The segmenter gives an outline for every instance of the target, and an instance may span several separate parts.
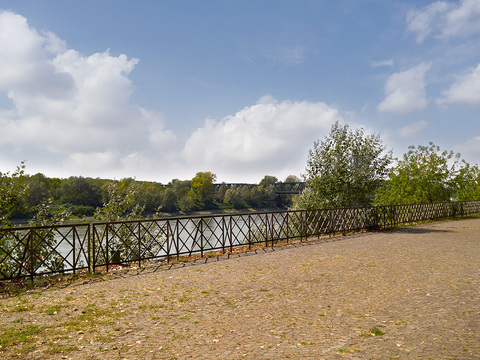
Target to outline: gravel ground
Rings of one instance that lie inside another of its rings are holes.
[[[272,249],[263,249],[228,257],[212,258],[183,266],[152,268],[139,274],[132,271],[76,283],[63,288],[52,288],[0,299],[0,358],[43,359],[349,359],[480,359],[480,218],[441,222],[414,227],[319,240]]]

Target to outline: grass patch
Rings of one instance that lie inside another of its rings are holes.
[[[78,346],[74,345],[60,345],[56,344],[50,348],[45,352],[50,355],[61,354],[67,354],[71,352],[76,351],[78,350]]]
[[[361,336],[381,336],[385,334],[384,331],[383,331],[379,328],[383,326],[379,325],[377,326],[375,326],[370,329],[369,332],[361,334]]]
[[[312,341],[303,341],[299,344],[303,346],[313,345],[316,344]]]
[[[44,311],[47,315],[54,315],[58,314],[58,312],[65,306],[59,305],[54,305],[48,308]]]
[[[30,307],[26,305],[15,305],[15,307],[9,311],[14,312],[21,312],[30,310],[34,307],[33,306],[32,304]]]
[[[39,335],[42,335],[47,327],[36,325],[28,324],[22,327],[1,327],[0,332],[2,335],[0,338],[0,351],[5,351],[9,347],[21,344],[30,344],[38,340]]]

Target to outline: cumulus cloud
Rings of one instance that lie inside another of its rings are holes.
[[[397,130],[397,133],[400,137],[405,138],[411,138],[416,136],[422,132],[428,125],[427,121],[422,120],[408,125]]]
[[[436,102],[440,104],[451,103],[465,103],[473,105],[480,105],[480,64],[478,64],[476,68],[472,69],[467,73],[461,76],[459,76],[449,89],[443,92],[441,97]]]
[[[425,74],[431,66],[428,64],[422,63],[405,71],[392,74],[387,81],[385,88],[386,97],[377,107],[380,112],[387,112],[401,114],[425,108],[427,104],[427,97],[425,89]]]
[[[0,92],[4,92],[13,106],[9,109],[0,109],[0,148],[5,149],[15,148],[20,155],[28,159],[40,154],[63,157],[63,166],[76,174],[89,169],[89,175],[104,175],[108,169],[134,169],[136,159],[140,169],[146,164],[141,155],[176,147],[176,136],[165,128],[165,121],[162,115],[128,103],[133,87],[128,76],[137,64],[139,59],[130,59],[125,55],[113,56],[107,51],[86,56],[73,49],[68,49],[66,42],[50,32],[40,32],[30,27],[24,17],[8,11],[0,11]]]
[[[460,153],[464,159],[472,164],[480,165],[478,161],[480,158],[480,136],[476,136],[466,141],[465,143],[454,146],[454,151]]]
[[[196,130],[187,141],[182,154],[187,162],[202,168],[241,174],[248,168],[253,173],[261,172],[277,174],[283,176],[289,174],[281,172],[294,170],[303,171],[308,149],[312,146],[314,141],[322,137],[328,130],[333,122],[340,118],[338,111],[324,103],[300,102],[285,101],[279,102],[269,95],[260,99],[257,104],[245,108],[233,115],[225,117],[221,120],[207,119],[203,127]]]
[[[421,44],[428,36],[432,35],[441,39],[446,39],[458,37],[463,38],[471,36],[480,33],[480,2],[477,0],[464,0],[457,2],[437,1],[419,10],[412,10],[407,15],[407,29],[417,34],[417,42]]]

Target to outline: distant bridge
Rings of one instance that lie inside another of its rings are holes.
[[[273,186],[276,194],[300,194],[304,190],[305,186],[305,182],[281,182],[268,185],[263,185],[263,187]],[[222,183],[220,184],[214,184],[215,190],[216,192],[220,187],[220,186],[224,185],[228,188],[235,186],[253,188],[259,186],[258,184],[238,183]]]

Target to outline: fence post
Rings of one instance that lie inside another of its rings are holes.
[[[166,227],[167,225],[167,234],[166,238],[167,246],[167,263],[171,262],[170,261],[170,223],[167,219]]]
[[[77,228],[75,226],[72,228],[73,236],[73,273],[75,276],[76,272],[76,254],[75,239],[76,241],[75,235],[77,231]]]
[[[230,252],[233,252],[233,248],[232,235],[233,231],[232,224],[232,216],[230,216],[229,219],[229,240],[230,248]]]
[[[175,224],[176,230],[176,241],[175,245],[176,249],[176,256],[177,262],[179,259],[179,237],[180,233],[179,226],[179,219],[176,219],[176,226]]]
[[[289,222],[290,212],[287,212],[286,215],[286,235],[287,245],[289,242],[289,237],[290,233],[289,228]]]
[[[95,265],[93,260],[92,262],[92,257],[94,260],[94,256],[92,256],[95,250],[95,247],[90,227],[90,223],[88,223],[87,228],[87,256],[88,268],[88,272],[91,273],[92,271],[95,272]]]
[[[33,233],[32,228],[29,233],[28,239],[27,242],[27,247],[29,251],[30,265],[28,270],[30,274],[31,283],[33,284],[34,280],[34,252],[33,245],[34,247],[33,240]]]
[[[138,267],[141,268],[141,224],[142,223],[138,222]]]
[[[109,224],[106,224],[105,227],[105,231],[106,239],[105,243],[106,243],[105,255],[106,261],[106,271],[108,274],[109,268],[109,263],[110,259],[109,252],[109,238],[108,234]]]
[[[248,235],[248,239],[249,251],[251,248],[251,236],[252,238],[251,231],[251,216],[249,213],[247,216],[248,221],[247,219]]]
[[[203,239],[204,241],[203,228],[203,217],[201,217],[200,220],[200,242],[201,252],[201,256],[203,259],[204,248],[204,244]]]
[[[268,214],[266,214],[265,217],[265,225],[266,223],[265,230],[265,247],[268,247],[268,243],[269,229],[269,223]]]

